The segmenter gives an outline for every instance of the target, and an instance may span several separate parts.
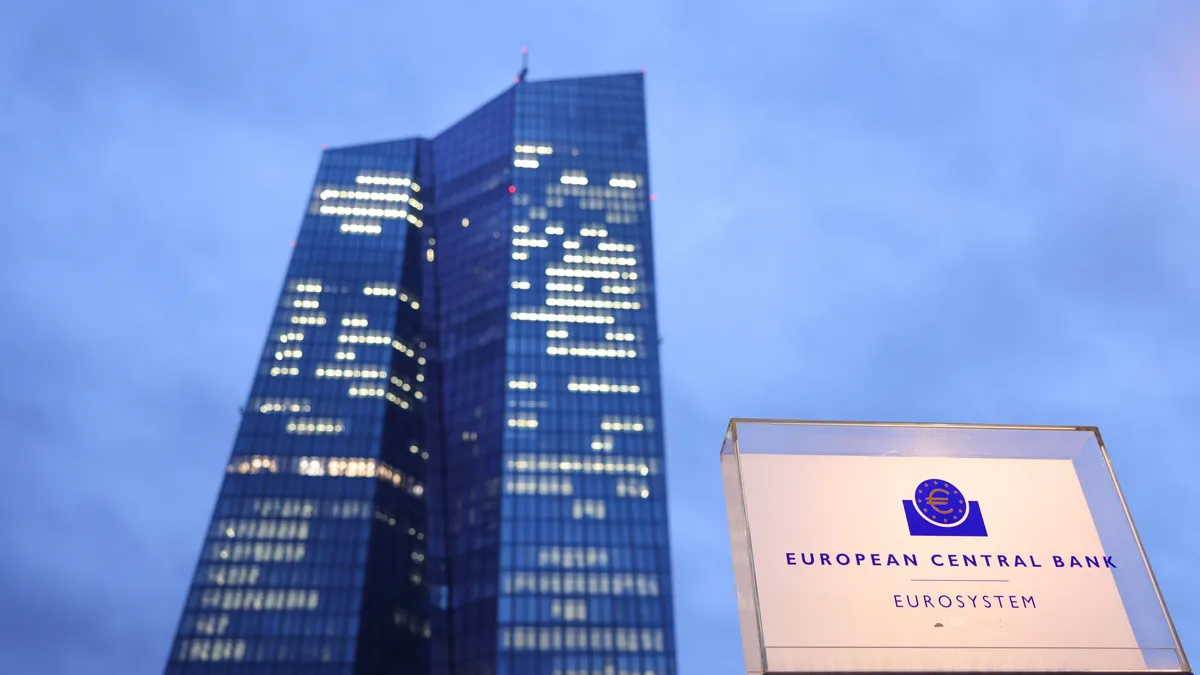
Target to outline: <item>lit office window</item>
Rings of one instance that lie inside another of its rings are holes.
[[[343,222],[339,228],[341,233],[345,234],[378,235],[382,234],[382,226],[376,223]]]
[[[326,364],[318,367],[315,371],[315,375],[319,378],[347,378],[386,379],[388,375],[385,366],[372,366],[338,365]]]
[[[526,429],[534,429],[538,427],[538,420],[534,416],[527,414],[514,417],[510,417],[508,420],[508,425],[511,428]]]
[[[306,279],[304,280],[298,280],[288,283],[287,287],[297,292],[312,293],[322,293],[323,287],[320,280],[312,279]]]
[[[601,242],[597,245],[598,251],[625,252],[633,252],[636,247],[632,244],[626,244],[606,242]]]
[[[596,299],[590,298],[557,298],[554,297],[546,299],[546,305],[554,307],[573,307],[607,309],[640,310],[642,305],[638,302]]]
[[[510,318],[514,320],[529,321],[536,321],[564,323],[614,324],[615,319],[611,316],[583,314],[556,314],[544,312],[526,312],[510,312]]]
[[[570,346],[554,345],[547,347],[546,354],[553,356],[572,356],[602,358],[634,358],[638,357],[638,352],[632,349],[612,348],[584,343],[574,343]]]
[[[563,256],[563,261],[567,263],[578,263],[598,265],[617,265],[630,266],[638,264],[636,259],[631,257],[618,257],[568,254]]]
[[[260,413],[293,412],[291,413],[308,412],[312,411],[309,399],[296,399],[284,398],[280,399],[270,398],[257,400],[252,407],[256,407]]]
[[[401,174],[394,175],[360,175],[356,177],[355,182],[360,184],[377,185],[404,186],[408,186],[412,184],[411,177]]]
[[[316,434],[341,434],[345,429],[345,425],[343,420],[323,418],[319,419],[291,418],[285,428],[289,434],[307,435]]]
[[[653,427],[651,420],[638,417],[626,417],[604,416],[601,425],[601,429],[605,431],[631,431],[638,432],[647,430]]]
[[[532,472],[539,473],[572,473],[647,476],[657,472],[657,461],[652,459],[633,457],[606,457],[602,459],[593,455],[562,455],[550,453],[531,454],[527,453],[514,453],[506,461],[506,466],[511,472],[518,473]]]
[[[584,393],[639,393],[641,389],[639,384],[613,382],[608,380],[595,378],[572,378],[568,385],[568,391]]]
[[[574,485],[570,478],[534,477],[509,479],[505,481],[505,493],[516,495],[534,495],[547,496],[562,495],[566,496],[574,494]]]

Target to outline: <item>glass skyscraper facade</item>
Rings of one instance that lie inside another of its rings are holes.
[[[643,81],[641,73],[539,82],[521,81],[432,140],[414,139],[325,150],[166,669],[167,675],[230,674],[674,675],[675,664]]]

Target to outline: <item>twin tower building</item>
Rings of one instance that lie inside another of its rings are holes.
[[[167,675],[675,675],[675,662],[643,75],[626,74],[539,82],[521,81],[438,136],[328,149],[323,154],[166,668]]]

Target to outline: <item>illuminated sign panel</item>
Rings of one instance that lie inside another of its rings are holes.
[[[1094,429],[751,422],[733,421],[722,453],[747,673],[956,671],[969,672],[1185,671],[1189,670]]]

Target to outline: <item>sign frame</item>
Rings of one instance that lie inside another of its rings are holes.
[[[749,519],[743,479],[743,457],[752,454],[926,457],[980,457],[1002,459],[1071,459],[1077,470],[1087,474],[1079,480],[1106,553],[1114,540],[1138,563],[1112,576],[1120,589],[1120,599],[1138,645],[1132,649],[1146,659],[1146,669],[1104,668],[1024,668],[988,667],[954,668],[951,672],[1165,673],[1188,674],[1192,672],[1097,426],[1055,426],[791,420],[731,418],[720,453],[745,666],[748,675],[807,672],[868,672],[876,675],[938,671],[949,672],[945,668],[920,664],[920,657],[898,667],[855,667],[843,669],[839,665],[797,669],[793,660],[785,670],[774,664],[790,662],[775,648],[766,645],[752,539],[755,528]],[[849,651],[865,647],[835,647]]]

